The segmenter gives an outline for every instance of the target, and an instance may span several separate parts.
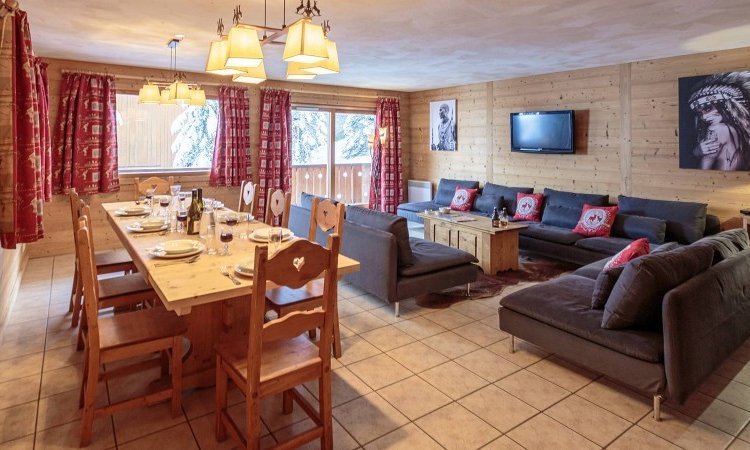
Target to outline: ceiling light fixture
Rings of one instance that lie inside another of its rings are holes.
[[[184,35],[176,35],[166,43],[170,50],[170,68],[173,72],[173,83],[159,83],[147,80],[139,92],[138,102],[144,104],[154,104],[171,105],[176,104],[194,106],[204,106],[206,103],[205,91],[198,85],[185,82],[186,74],[177,70],[177,47],[184,38]]]

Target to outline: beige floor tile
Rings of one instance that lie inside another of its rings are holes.
[[[473,352],[469,353],[454,360],[459,364],[490,382],[494,382],[520,370],[520,367],[489,351],[483,348]]]
[[[77,344],[78,328],[69,328],[66,330],[49,332],[46,337],[45,348],[46,350],[59,348]]]
[[[412,372],[397,362],[386,354],[380,354],[373,357],[352,364],[346,367],[350,370],[374,390],[376,390],[412,376]]]
[[[5,360],[36,353],[43,352],[45,343],[45,335],[43,331],[41,334],[36,334],[25,336],[21,335],[12,337],[5,333],[3,342],[0,346],[0,360]]]
[[[46,351],[44,357],[44,372],[48,372],[48,371],[62,368],[68,366],[82,364],[84,360],[84,351],[78,351],[75,344],[70,346],[63,347]]]
[[[356,333],[362,333],[388,325],[386,322],[367,311],[364,312],[340,318],[340,323]]]
[[[0,361],[0,382],[2,382],[34,375],[40,374],[45,353],[41,352],[22,356],[2,361]]]
[[[570,394],[570,392],[539,376],[526,370],[521,370],[495,383],[495,385],[506,391],[530,405],[540,410],[544,410],[553,404],[561,400]]]
[[[413,318],[419,317],[418,313],[400,303],[399,317],[395,315],[395,306],[391,304],[370,310],[369,312],[389,324],[393,324]]]
[[[414,449],[425,450],[442,450],[441,446],[413,423],[410,423],[366,445],[364,450],[410,450]]]
[[[750,386],[716,375],[712,375],[697,389],[710,397],[717,398],[733,405],[750,411]]]
[[[482,450],[524,450],[521,446],[506,436],[501,436],[501,437],[493,441],[482,448]]]
[[[63,302],[55,302],[49,304],[49,310],[48,315],[59,315],[68,314],[69,308],[69,303]],[[71,317],[72,319],[72,314]]]
[[[461,398],[487,385],[488,381],[477,375],[453,361],[448,362],[425,371],[419,374],[420,377],[454,400]]]
[[[188,419],[192,419],[206,415],[215,413],[215,387],[209,388],[201,388],[190,391],[183,392],[182,399],[182,406]],[[231,382],[228,394],[228,406],[232,406],[244,401],[244,397],[237,387]]]
[[[148,435],[139,439],[123,444],[118,441],[118,449],[125,450],[158,449],[176,449],[185,450],[194,449],[198,450],[199,448],[190,428],[187,423],[183,423],[174,427]]]
[[[727,448],[727,450],[750,450],[750,443],[748,443],[739,439],[735,439]]]
[[[347,367],[342,367],[332,371],[332,376],[331,380],[332,388],[332,403],[334,407],[369,393],[373,391],[365,382],[360,379]],[[305,384],[305,386],[314,398],[317,399],[319,390],[317,380]]]
[[[418,373],[440,364],[448,360],[447,357],[427,346],[421,342],[415,342],[413,343],[393,350],[387,353],[387,354],[414,373]]]
[[[508,338],[508,334],[486,325],[480,322],[474,322],[452,330],[457,334],[481,346],[487,346],[497,342]]]
[[[38,400],[40,381],[41,376],[39,374],[0,383],[0,409],[2,409]]]
[[[412,421],[451,402],[450,398],[428,383],[417,376],[413,376],[384,388],[379,390],[378,393]]]
[[[355,305],[349,301],[344,299],[340,299],[337,303],[338,307],[339,317],[340,319],[345,317],[364,312],[363,309]]]
[[[2,355],[2,346],[7,343],[14,342],[24,343],[32,339],[32,337],[43,336],[47,331],[47,319],[41,319],[18,324],[6,324],[1,336],[0,355]],[[33,353],[36,351],[30,351],[27,353]],[[43,341],[43,338],[36,338],[39,339]]]
[[[117,413],[113,416],[114,420],[116,434],[118,443],[131,441],[144,436],[173,427],[178,424],[186,422],[184,414],[179,414],[176,418],[172,416],[169,402],[159,404],[149,407],[142,407],[124,411]]]
[[[72,449],[79,448],[81,428],[81,421],[75,421],[56,427],[45,430],[37,433],[36,437],[35,450],[53,450]],[[91,450],[108,449],[114,447],[115,441],[111,420],[108,416],[107,418],[94,419],[91,443],[86,449]]]
[[[437,351],[451,359],[457,358],[463,355],[479,349],[479,346],[468,340],[450,331],[448,331],[443,333],[426,338],[422,342]]]
[[[7,319],[7,324],[18,324],[24,322],[47,318],[49,310],[49,306],[42,306],[44,307],[14,309]]]
[[[65,367],[59,369],[43,372],[42,377],[41,394],[41,398],[72,390],[79,390],[81,386],[83,365],[79,364]]]
[[[545,411],[547,415],[601,446],[606,446],[631,426],[630,422],[576,395],[572,395],[562,400]]]
[[[636,422],[642,418],[652,410],[651,400],[607,378],[601,377],[577,392],[578,395],[631,422]]]
[[[415,423],[431,437],[447,449],[452,450],[479,448],[495,439],[500,435],[498,431],[457,403],[452,403],[419,419]]]
[[[34,448],[34,434],[28,436],[11,441],[0,443],[0,450],[28,450]]]
[[[539,412],[535,409],[502,390],[493,385],[490,385],[458,401],[464,407],[481,418],[494,427],[504,433],[527,420]]]
[[[366,292],[350,284],[339,284],[337,291],[339,298],[347,299],[367,294]]]
[[[127,376],[118,377],[108,381],[107,383],[111,401],[118,402],[126,400],[142,394],[152,389],[151,386],[161,379],[161,373],[159,368],[152,368],[147,370],[138,372]],[[145,356],[125,361],[118,361],[107,366],[108,370],[112,370],[113,368],[131,364],[143,360],[150,359],[150,356]]]
[[[69,315],[60,315],[58,316],[50,316],[47,320],[47,325],[46,332],[50,332],[61,331],[71,328],[71,320]]]
[[[209,415],[205,415],[190,421],[190,426],[200,449],[203,450],[229,450],[237,447],[229,435],[226,440],[220,443],[216,441],[215,434],[215,416],[211,414]]]
[[[386,352],[398,347],[400,347],[415,342],[414,338],[392,325],[391,325],[375,329],[361,334],[362,337],[382,351]]]
[[[526,367],[539,361],[550,355],[538,347],[521,340],[516,339],[513,353],[509,353],[509,340],[503,340],[490,345],[486,347],[490,351],[521,367]]]
[[[336,420],[333,420],[333,450],[354,450],[360,446],[353,437],[346,432]],[[285,441],[293,436],[304,432],[314,427],[314,421],[307,419],[303,421],[277,431],[273,433],[276,440],[279,442]],[[303,450],[315,450],[321,448],[320,440],[317,439],[297,448]]]
[[[528,370],[572,392],[576,391],[588,384],[599,375],[586,369],[574,365],[555,356],[552,356],[528,367]]]
[[[465,300],[467,301],[458,302],[451,305],[450,309],[458,312],[475,320],[481,320],[490,317],[497,318],[498,313],[496,308],[491,308],[476,300]]]
[[[441,309],[434,312],[423,315],[426,318],[449,330],[463,326],[473,322],[475,320],[451,309],[445,308],[447,309]]]
[[[264,424],[273,432],[302,421],[308,417],[304,411],[295,403],[291,414],[284,414],[282,408],[282,398],[281,393],[261,400],[261,417]],[[318,401],[311,393],[303,389],[297,390],[312,404],[314,408],[318,409]],[[244,403],[242,403],[243,411],[245,410]]]
[[[342,355],[338,360],[341,364],[347,365],[373,356],[382,352],[361,337],[359,335],[341,339]]]
[[[639,449],[662,450],[677,450],[679,447],[637,426],[634,426],[629,429],[610,445],[609,444],[608,449],[615,450],[635,450]]]
[[[0,443],[11,441],[34,433],[35,429],[37,406],[37,402],[35,401],[0,410]]]
[[[732,436],[704,423],[691,418],[668,407],[662,407],[662,420],[657,422],[649,415],[639,421],[639,426],[681,447],[688,449],[723,448],[731,442]]]
[[[746,426],[744,430],[738,435],[738,438],[750,443],[750,426]]]
[[[81,419],[82,411],[79,407],[79,390],[73,390],[43,398],[39,400],[39,407],[36,419],[37,422],[36,427],[37,431],[43,430],[61,425]],[[100,406],[104,406],[108,404],[108,396],[106,387],[104,383],[99,383],[95,405]]]
[[[334,408],[333,415],[349,434],[353,436],[361,445],[374,440],[406,424],[410,421],[377,393],[374,392],[350,402]]]
[[[699,392],[694,392],[684,403],[677,408],[680,412],[717,428],[725,432],[736,436],[745,426],[750,420],[750,412],[736,407],[720,400],[711,397]]]
[[[357,306],[366,311],[368,311],[376,308],[380,308],[387,305],[387,302],[383,301],[372,295],[368,294],[358,296],[349,298],[348,300]]]
[[[714,371],[714,375],[722,376],[747,385],[750,385],[750,366],[734,359],[727,359]]]
[[[552,441],[558,448],[583,449],[595,449],[599,448],[597,445],[547,416],[543,414],[540,414],[508,433],[508,437],[522,446],[527,449],[547,449]]]
[[[246,405],[244,402],[227,408],[228,414],[237,426],[243,436],[246,436],[246,414],[247,412]],[[274,407],[273,411],[269,411],[268,414],[272,415],[275,421],[280,412],[280,396],[271,398],[274,400],[272,405],[267,401],[270,399],[263,399],[261,406],[261,436],[270,435],[270,431],[263,417],[263,409],[267,404]],[[277,420],[277,429],[285,427],[305,419],[304,413],[300,414],[299,408],[294,408],[293,413],[285,416],[282,420]],[[211,415],[203,417],[216,417]],[[214,432],[214,427],[210,428]]]
[[[420,340],[446,331],[445,328],[424,317],[416,317],[411,319],[402,321],[393,325],[416,339]]]

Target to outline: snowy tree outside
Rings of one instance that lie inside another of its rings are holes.
[[[189,106],[184,108],[182,112],[173,122],[170,130],[174,138],[171,148],[174,158],[172,168],[197,168],[210,167],[212,162],[218,122],[218,102],[214,100],[207,100],[207,104],[203,106]]]
[[[293,165],[322,165],[327,164],[329,147],[331,113],[324,111],[295,110],[292,113],[292,159]],[[374,114],[335,113],[335,164],[370,164],[370,151],[366,137],[374,131],[375,119]]]

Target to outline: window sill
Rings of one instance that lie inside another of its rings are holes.
[[[131,169],[123,168],[118,170],[121,178],[129,178],[145,176],[150,177],[188,176],[193,175],[204,175],[208,176],[210,172],[210,168],[198,168],[194,169],[190,168],[178,168],[174,169],[156,168],[152,169],[142,168],[135,168]]]

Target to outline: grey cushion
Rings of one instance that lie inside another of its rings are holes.
[[[409,236],[406,219],[395,215],[362,207],[352,206],[346,207],[346,221],[376,229],[392,233],[396,239],[398,254],[398,266],[404,266],[414,264],[414,259],[411,248],[409,244]]]
[[[519,187],[511,187],[493,184],[488,182],[483,186],[482,195],[489,194],[494,194],[503,197],[503,207],[505,207],[509,216],[513,216],[516,212],[517,196],[518,193],[533,193],[533,188]]]
[[[666,239],[686,244],[694,242],[703,237],[706,227],[706,215],[707,205],[702,203],[656,200],[619,195],[618,199],[619,213],[658,218],[666,221]]]
[[[651,249],[650,254],[659,253],[670,251],[681,247],[681,245],[676,242],[668,242],[655,247],[652,243],[651,245]]]
[[[612,290],[618,280],[624,269],[624,266],[620,266],[601,271],[596,278],[594,290],[591,301],[591,308],[596,309],[603,309]]]
[[[657,218],[617,213],[612,227],[611,236],[620,237],[631,239],[647,238],[652,243],[660,244],[664,242],[666,233],[667,221]]]
[[[560,191],[544,188],[544,208],[541,222],[546,225],[550,225],[572,229],[576,226],[580,218],[584,204],[588,204],[594,206],[605,206],[609,204],[609,195],[588,194]]]
[[[414,263],[409,266],[401,266],[398,270],[399,275],[404,276],[415,276],[429,273],[448,268],[477,262],[477,259],[472,255],[466,252],[434,242],[416,238],[411,238],[409,240],[414,258]]]
[[[634,240],[625,238],[611,237],[588,237],[575,242],[575,246],[582,248],[599,252],[608,255],[614,255],[629,245]]]
[[[514,311],[608,348],[639,359],[652,362],[659,362],[663,360],[663,342],[661,333],[641,330],[608,330],[600,327],[603,310],[590,309],[591,298],[595,282],[590,279],[574,275],[565,275],[558,278],[517,291],[505,297],[500,302],[503,308]]]
[[[518,232],[522,235],[538,239],[563,244],[570,245],[583,238],[581,235],[574,233],[569,229],[541,224],[534,223],[529,225],[527,229],[522,229]]]
[[[312,206],[312,202],[315,197],[321,200],[331,200],[334,204],[338,204],[337,201],[327,197],[313,195],[308,193],[302,192],[301,194],[299,207],[300,206],[306,209],[311,210]]]
[[[436,210],[443,206],[438,204],[431,201],[427,201],[425,202],[417,202],[403,203],[398,206],[398,210],[402,210],[414,212],[423,212],[426,210]]]
[[[449,206],[451,203],[455,193],[456,187],[460,186],[469,189],[479,189],[479,181],[461,180],[457,180],[441,178],[439,182],[436,194],[433,202],[443,206]]]
[[[619,329],[637,327],[658,328],[661,324],[661,310],[662,298],[668,291],[709,268],[713,258],[713,250],[710,246],[701,245],[683,247],[670,251],[636,258],[625,265],[623,272],[612,291],[605,305],[601,326],[608,329]]]
[[[596,280],[598,276],[601,272],[606,264],[612,257],[608,257],[591,263],[583,266],[574,271],[573,274]]]
[[[474,202],[473,209],[485,214],[492,214],[495,208],[497,208],[499,213],[502,211],[503,205],[503,197],[493,193],[484,193],[477,196]]]
[[[703,237],[692,245],[706,245],[711,246],[714,250],[714,254],[713,265],[737,254],[741,251],[748,248],[748,235],[746,230],[740,229],[733,229],[718,233],[714,235]]]

